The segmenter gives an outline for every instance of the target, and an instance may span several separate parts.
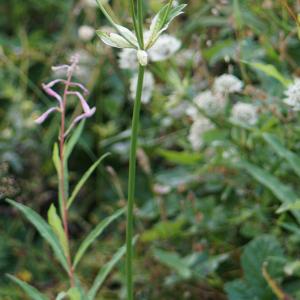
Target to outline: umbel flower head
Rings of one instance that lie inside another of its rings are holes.
[[[232,110],[232,114],[231,118],[233,122],[239,123],[245,125],[252,126],[256,124],[258,120],[257,110],[255,106],[249,103],[238,102],[233,106]]]
[[[58,103],[57,106],[51,107],[38,118],[34,121],[38,124],[42,124],[48,117],[52,113],[56,111],[64,115],[66,111],[66,104],[67,96],[71,95],[75,96],[79,99],[83,112],[83,113],[77,116],[73,119],[69,128],[64,135],[67,135],[74,126],[79,122],[84,119],[91,117],[95,113],[96,107],[90,108],[84,96],[88,94],[88,90],[81,84],[77,82],[73,82],[72,79],[73,74],[77,67],[78,66],[79,58],[78,56],[72,56],[71,60],[69,65],[65,65],[55,66],[51,68],[55,71],[65,71],[67,79],[56,79],[46,84],[42,84],[44,91],[50,96],[56,99]],[[65,88],[64,95],[62,96],[53,89],[58,83],[62,83]],[[69,88],[77,88],[77,90],[71,89]]]
[[[224,74],[215,79],[214,86],[214,91],[217,93],[225,94],[234,93],[238,93],[242,91],[243,87],[243,82],[235,76],[230,74]]]
[[[206,132],[211,130],[215,127],[213,123],[207,118],[199,114],[191,126],[190,131],[188,137],[189,142],[191,143],[192,147],[195,151],[200,149],[203,145],[204,144],[203,137],[203,136]]]
[[[106,17],[110,22],[116,31],[117,32],[110,32],[110,33],[98,30],[96,32],[102,41],[109,46],[118,48],[123,49],[131,48],[136,50],[136,54],[138,61],[140,65],[145,66],[148,64],[148,58],[150,49],[154,46],[164,31],[166,31],[173,19],[179,15],[183,13],[183,9],[185,8],[185,4],[180,5],[176,5],[172,7],[168,4],[163,7],[153,19],[151,23],[149,31],[148,31],[143,34],[144,38],[144,47],[142,48],[135,33],[124,27],[115,23],[105,9],[103,5],[101,0],[97,0],[98,5]],[[163,43],[160,50],[163,52],[165,43]],[[173,41],[174,47],[177,48],[178,44]]]
[[[296,78],[293,83],[293,85],[292,83],[284,93],[286,97],[284,100],[284,103],[291,107],[292,109],[296,111],[300,111],[300,78]]]

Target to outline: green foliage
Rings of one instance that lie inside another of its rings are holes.
[[[272,293],[262,274],[262,269],[264,264],[267,264],[270,271],[270,275],[278,278],[282,278],[282,269],[280,273],[280,263],[278,266],[278,260],[281,264],[281,269],[284,261],[284,253],[281,246],[275,237],[267,235],[256,238],[245,247],[241,258],[241,262],[244,274],[244,278],[241,280],[237,280],[226,284],[226,289],[230,300],[245,299],[264,299],[262,300],[272,299]]]
[[[16,208],[21,212],[22,212],[29,222],[33,224],[36,229],[40,234],[49,244],[52,248],[57,258],[65,270],[67,271],[68,269],[67,261],[65,256],[64,251],[59,241],[59,240],[51,228],[42,218],[42,217],[30,208],[24,205],[11,200],[7,200],[10,204]]]
[[[75,256],[74,262],[73,265],[74,269],[75,269],[80,260],[83,256],[89,247],[102,233],[111,223],[123,214],[125,210],[124,209],[120,209],[113,214],[102,221],[90,232],[81,244]]]

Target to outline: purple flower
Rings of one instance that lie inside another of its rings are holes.
[[[83,113],[75,117],[72,122],[68,130],[66,131],[65,136],[69,133],[76,124],[82,120],[91,117],[95,113],[96,109],[95,107],[91,108],[88,104],[87,101],[83,95],[89,94],[85,86],[79,83],[71,81],[72,75],[78,63],[78,57],[73,57],[71,60],[71,65],[63,65],[52,68],[59,71],[61,69],[66,70],[68,80],[60,79],[56,79],[46,84],[42,84],[43,89],[48,95],[54,98],[58,101],[58,105],[50,108],[38,118],[34,121],[38,124],[42,124],[48,117],[52,113],[56,111],[65,114],[66,107],[64,102],[67,96],[76,96],[80,101]],[[56,92],[53,87],[59,83],[62,83],[65,87],[65,91],[63,97]],[[74,90],[69,90],[69,88],[77,88],[81,90],[81,92]]]

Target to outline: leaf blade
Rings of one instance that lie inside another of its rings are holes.
[[[87,170],[78,183],[75,187],[69,199],[67,204],[69,209],[82,187],[101,162],[107,157],[111,154],[109,153],[107,153],[102,156]]]
[[[25,282],[12,275],[8,274],[7,276],[20,287],[21,287],[26,294],[33,300],[49,300],[46,296],[39,292],[37,289]]]
[[[53,250],[56,257],[66,271],[67,273],[68,271],[68,266],[66,258],[58,240],[56,236],[53,232],[50,226],[44,221],[40,215],[30,208],[22,204],[21,204],[9,199],[5,200],[24,214],[26,218],[37,230],[40,234],[49,244]]]
[[[125,212],[125,208],[122,208],[117,211],[112,215],[108,217],[98,224],[88,235],[81,244],[75,256],[74,262],[73,264],[74,270],[88,248],[95,240],[95,239],[99,237],[106,228],[115,220]]]

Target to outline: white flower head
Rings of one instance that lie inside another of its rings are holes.
[[[176,38],[170,35],[166,34],[162,34],[157,40],[155,44],[148,50],[149,54],[150,60],[156,62],[165,60],[169,58],[180,49],[181,45],[181,42]]]
[[[150,102],[152,95],[154,87],[154,78],[151,72],[146,71],[144,75],[144,80],[142,94],[142,100],[141,98],[142,103],[146,104]],[[137,74],[131,79],[130,84],[131,99],[135,99],[136,94],[137,90],[138,75]]]
[[[203,134],[210,130],[214,129],[214,126],[212,122],[208,119],[203,116],[198,116],[198,117],[194,122],[191,127],[189,132],[188,139],[191,144],[193,149],[195,150],[199,150],[203,145],[204,141],[203,140]]]
[[[127,49],[122,49],[122,50],[119,54],[119,61],[118,59],[119,67],[122,69],[129,69],[136,70],[138,67],[137,50],[135,49],[131,49],[125,48]]]
[[[258,120],[257,110],[255,106],[251,104],[239,102],[234,105],[232,109],[232,113],[231,117],[232,121],[250,126],[252,126],[256,124]]]
[[[288,88],[284,93],[287,98],[284,99],[284,103],[288,105],[294,109],[292,110],[299,111],[300,111],[300,78],[296,78],[293,83]]]
[[[226,99],[220,94],[215,94],[210,91],[206,91],[201,93],[194,99],[195,104],[208,115],[213,116],[217,115],[223,112],[225,108],[226,104]]]
[[[236,76],[229,74],[224,74],[215,79],[214,86],[214,90],[215,92],[224,94],[235,93],[241,92],[243,88],[243,82],[236,77]]]
[[[83,41],[91,41],[95,34],[95,31],[93,27],[86,25],[82,25],[84,26],[80,26],[78,30],[78,34],[79,38]]]

